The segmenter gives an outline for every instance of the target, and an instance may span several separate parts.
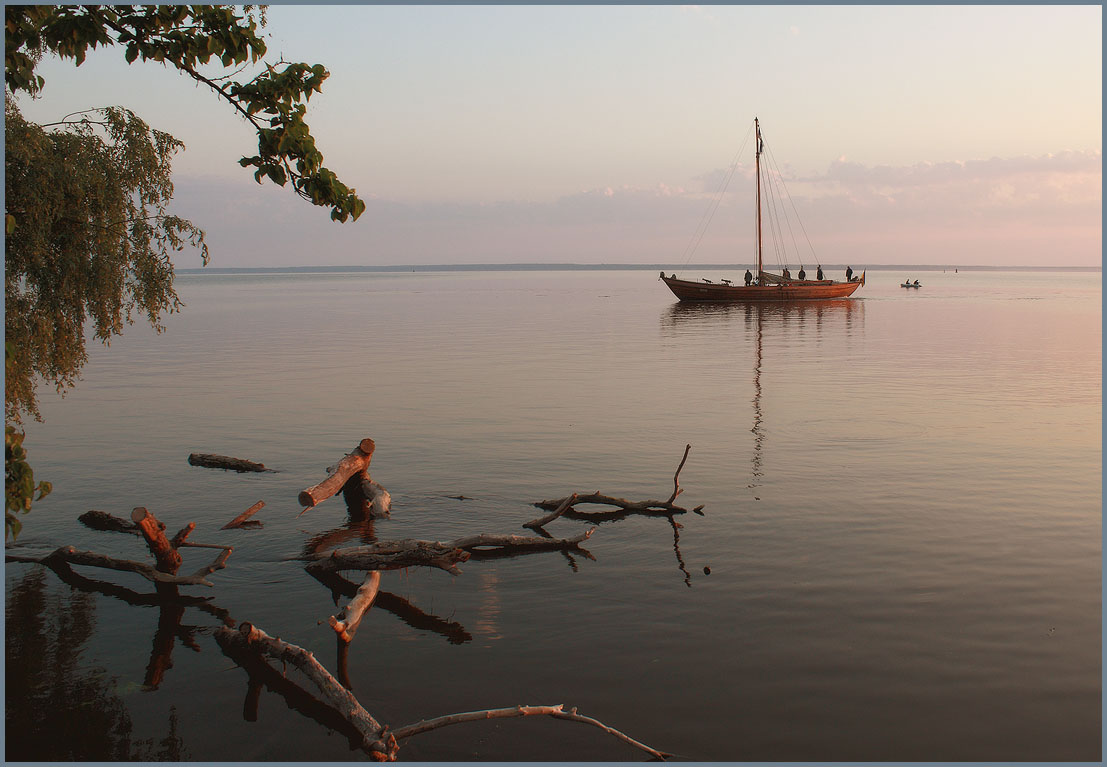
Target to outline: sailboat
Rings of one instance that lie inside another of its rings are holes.
[[[850,277],[846,282],[830,280],[803,280],[792,278],[786,269],[780,275],[764,271],[763,257],[761,157],[764,147],[758,119],[754,118],[755,144],[757,227],[757,272],[750,285],[734,285],[725,280],[717,283],[704,279],[698,281],[679,279],[675,275],[667,276],[661,271],[660,278],[680,301],[780,301],[822,299],[839,299],[851,296],[857,289],[865,284],[865,271],[858,277]]]

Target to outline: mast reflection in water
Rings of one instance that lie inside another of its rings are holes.
[[[818,344],[824,332],[848,339],[856,328],[864,329],[864,302],[852,299],[816,301],[727,303],[721,302],[682,302],[671,305],[662,316],[662,329],[675,336],[710,336],[712,331],[719,333],[731,343],[752,342],[752,425],[750,429],[753,439],[749,488],[761,487],[764,476],[764,448],[767,435],[762,404],[764,355],[767,343],[770,351],[785,354],[811,342],[811,333]],[[731,328],[739,319],[743,322],[744,336],[736,339]]]

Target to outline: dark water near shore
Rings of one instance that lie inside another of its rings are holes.
[[[694,760],[1090,760],[1101,756],[1101,277],[1099,273],[920,273],[921,291],[900,289],[901,273],[873,272],[857,300],[764,307],[679,305],[649,271],[227,275],[179,277],[185,312],[169,318],[161,337],[136,324],[108,349],[94,348],[82,382],[63,400],[43,390],[43,424],[28,424],[27,444],[37,476],[54,482],[55,492],[29,515],[15,551],[40,555],[65,544],[127,558],[143,551],[135,538],[86,530],[75,518],[90,508],[123,516],[145,505],[174,530],[196,521],[195,541],[236,547],[213,589],[194,588],[230,615],[307,648],[335,671],[332,591],[308,575],[296,556],[319,535],[353,545],[366,531],[348,528],[341,498],[300,516],[296,494],[366,435],[378,443],[371,472],[394,496],[393,516],[372,526],[378,539],[451,538],[475,532],[522,533],[537,500],[596,490],[633,499],[667,498],[686,442],[691,444],[678,503],[704,506],[704,516],[632,517],[602,522],[586,547],[596,559],[552,553],[464,564],[462,576],[421,569],[384,573],[381,586],[395,601],[370,611],[349,652],[349,676],[360,701],[379,720],[397,725],[454,712],[522,704],[566,703],[660,749]],[[7,758],[361,761],[344,736],[265,689],[252,722],[243,717],[248,679],[211,638],[218,615],[191,607],[179,615],[70,587],[35,565],[7,564]],[[536,718],[462,725],[415,738],[399,752],[407,760],[637,760],[641,754],[594,728]],[[278,473],[242,475],[188,466],[189,452],[214,452],[262,461]],[[143,689],[153,648],[173,638],[172,662],[156,690]],[[220,531],[220,526],[261,498],[263,530]],[[548,527],[556,536],[578,534],[588,523],[562,519]],[[203,549],[186,551],[186,572],[211,558]],[[112,582],[147,593],[138,577],[112,574]]]

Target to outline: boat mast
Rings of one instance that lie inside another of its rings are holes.
[[[759,284],[763,269],[762,254],[762,235],[761,202],[760,163],[760,156],[762,148],[762,141],[759,126],[758,118],[755,117],[755,136],[756,144],[755,151],[756,185],[757,241],[757,254],[758,278]]]

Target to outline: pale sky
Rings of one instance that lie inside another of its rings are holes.
[[[212,94],[156,63],[125,65],[122,48],[94,53],[83,66],[46,60],[39,69],[47,81],[41,100],[19,99],[25,115],[43,123],[87,107],[119,104],[184,141],[188,149],[175,160],[176,211],[207,230],[214,266],[365,265],[533,262],[680,264],[719,183],[757,115],[813,250],[824,264],[1100,265],[1102,253],[1102,12],[1100,6],[271,6],[268,10],[268,59],[323,63],[332,75],[309,104],[308,119],[326,164],[361,195],[369,207],[358,223],[331,224],[327,213],[270,184],[258,185],[236,160],[257,150],[252,130]],[[693,263],[753,263],[752,202],[748,151],[710,227],[690,259]],[[174,261],[180,267],[199,266],[187,251]]]

